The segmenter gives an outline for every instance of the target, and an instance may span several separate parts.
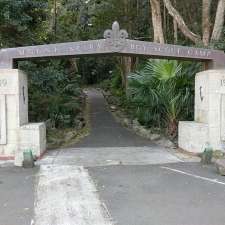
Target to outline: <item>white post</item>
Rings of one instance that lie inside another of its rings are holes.
[[[28,96],[27,77],[22,71],[15,69],[1,69],[0,72],[0,159],[15,159],[15,166],[22,166],[23,156],[23,151],[28,149],[32,150],[33,154],[39,157],[46,148],[45,126],[43,123],[33,124],[28,124]]]
[[[183,122],[183,121],[179,123],[179,130],[178,139],[179,147],[185,150],[192,152],[198,153],[203,151],[207,141],[212,146],[214,150],[223,150],[225,135],[225,70],[210,70],[201,72],[196,75],[195,84],[195,122]]]

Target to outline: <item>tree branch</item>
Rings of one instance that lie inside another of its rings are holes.
[[[225,5],[225,0],[219,0],[217,7],[217,9],[215,21],[213,30],[211,38],[211,41],[218,41],[221,37],[222,32],[224,23],[224,19]]]
[[[151,10],[152,15],[152,19],[154,34],[154,42],[158,42],[163,44],[165,42],[164,37],[164,35],[162,27],[162,20],[160,4],[160,0],[150,0]]]
[[[173,7],[170,0],[163,0],[165,5],[167,9],[169,14],[174,18],[177,23],[179,28],[184,35],[184,36],[188,38],[196,44],[201,43],[201,37],[198,35],[192,32],[187,26],[184,21],[184,20],[177,10]]]
[[[204,45],[207,46],[209,44],[210,34],[210,12],[212,0],[202,0],[202,40]]]

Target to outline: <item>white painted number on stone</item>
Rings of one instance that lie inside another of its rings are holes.
[[[5,79],[1,79],[0,82],[0,87],[5,87],[7,84],[7,80]]]
[[[224,87],[225,85],[225,79],[222,79],[221,82],[221,86]]]

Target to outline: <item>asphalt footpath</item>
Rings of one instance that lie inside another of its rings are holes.
[[[39,168],[37,167],[33,169],[27,169],[15,167],[11,165],[9,166],[0,166],[0,225],[30,225],[33,218],[34,203],[35,183],[36,181],[35,176],[38,172]]]

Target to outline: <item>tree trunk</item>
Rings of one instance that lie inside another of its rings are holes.
[[[54,0],[54,34],[56,36],[54,36],[56,40],[57,28],[57,5],[56,0]]]
[[[201,43],[202,43],[201,38],[199,35],[193,33],[187,26],[184,21],[184,20],[177,10],[173,7],[170,0],[163,0],[165,5],[167,9],[169,14],[174,18],[177,23],[179,28],[184,35],[184,36],[188,38],[196,44]]]
[[[173,17],[173,22],[174,36],[174,44],[177,44],[178,40],[178,26],[176,21]],[[174,0],[175,8],[176,6],[176,0]]]
[[[211,4],[212,0],[202,0],[202,40],[204,45],[207,46],[209,45],[210,35],[210,25],[211,27],[210,20],[210,14]]]
[[[132,57],[131,60],[131,65],[132,63],[131,68],[131,72],[135,71],[136,70],[139,63],[139,57]]]
[[[132,65],[132,61],[131,57],[121,57],[121,68],[122,84],[125,89],[126,93],[127,91],[127,76],[131,71]],[[132,26],[133,24],[129,17],[130,17],[131,7],[131,1],[127,0],[123,0],[124,6],[124,14],[128,19],[128,33],[131,34],[132,34]]]
[[[68,59],[70,66],[70,70],[69,70],[71,74],[78,73],[78,69],[77,60],[76,58],[70,58]]]
[[[121,57],[121,61],[122,73],[121,72],[122,76],[122,84],[125,89],[126,91],[127,89],[127,77],[130,72],[131,72],[132,64],[132,58],[130,57]]]
[[[139,10],[140,8],[139,3],[140,5],[139,0],[137,0],[136,3],[136,14],[138,18],[139,14]]]
[[[178,40],[178,28],[177,23],[175,19],[173,19],[174,35],[174,44],[177,44]]]
[[[213,30],[211,38],[211,41],[218,41],[221,37],[222,32],[223,30],[224,20],[225,4],[225,0],[219,0],[217,8],[216,16]]]
[[[162,20],[160,4],[160,0],[150,0],[151,9],[152,17],[152,21],[154,33],[154,42],[165,43],[163,31],[162,24]]]
[[[164,40],[166,44],[167,42],[167,15],[166,8],[164,5],[163,10],[163,29],[164,39],[166,40]]]

